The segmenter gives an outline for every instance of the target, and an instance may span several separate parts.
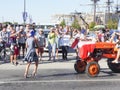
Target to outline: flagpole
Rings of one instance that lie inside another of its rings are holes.
[[[24,15],[26,12],[26,0],[24,0]],[[25,26],[26,21],[24,18],[24,24]]]

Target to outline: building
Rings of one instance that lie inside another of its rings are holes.
[[[76,17],[77,19],[78,20],[81,27],[85,27],[91,23],[92,21],[93,23],[94,15],[91,13],[71,13],[69,14],[57,14],[53,16],[54,23],[61,24],[59,23],[63,20],[65,20],[65,21],[67,25],[71,25]],[[109,16],[108,13],[98,12],[96,14],[96,19],[95,17],[96,24],[101,24],[106,25],[109,19],[113,20],[117,20],[118,22],[119,16],[117,13],[109,13]]]

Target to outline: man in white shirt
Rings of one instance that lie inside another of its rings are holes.
[[[67,32],[66,34],[62,36],[61,41],[62,53],[62,58],[63,60],[67,60],[67,56],[70,43],[70,36]]]

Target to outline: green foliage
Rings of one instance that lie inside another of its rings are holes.
[[[89,25],[89,29],[92,30],[93,30],[93,29],[96,24],[95,22],[91,22]]]
[[[107,27],[110,29],[117,29],[118,22],[119,21],[110,19],[107,23]]]
[[[80,29],[80,26],[77,19],[75,19],[72,24],[71,26],[76,29]]]
[[[14,22],[13,24],[18,25],[18,22]]]
[[[2,23],[8,25],[9,24],[13,24],[10,22],[4,22]]]
[[[60,24],[60,26],[65,27],[66,25],[65,20],[63,19]]]

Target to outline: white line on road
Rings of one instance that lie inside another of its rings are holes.
[[[22,83],[63,83],[66,82],[64,83],[69,82],[100,82],[105,81],[103,82],[107,81],[105,82],[111,82],[115,81],[120,82],[120,79],[90,79],[92,80],[88,79],[90,80],[87,79],[85,80],[45,80],[37,81],[39,80],[33,81],[27,81],[29,80],[25,81],[0,81],[0,84],[11,83],[12,84],[19,83],[17,84]]]

